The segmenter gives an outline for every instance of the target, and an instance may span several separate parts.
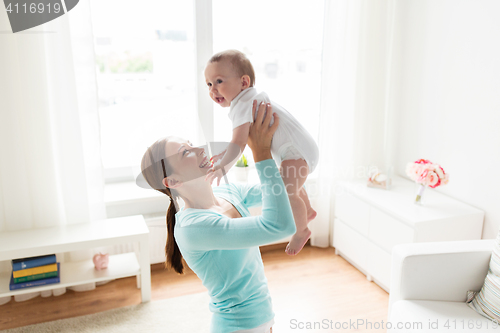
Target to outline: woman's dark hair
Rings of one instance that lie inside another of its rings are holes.
[[[148,148],[142,159],[141,164],[142,175],[151,187],[166,195],[170,198],[170,204],[166,215],[167,233],[167,240],[165,249],[166,257],[165,268],[173,268],[177,273],[182,274],[184,268],[182,255],[176,242],[174,236],[174,230],[176,221],[174,216],[177,212],[177,196],[176,191],[168,188],[163,183],[163,179],[173,172],[168,162],[166,156],[166,145],[169,138],[164,138],[157,141]]]

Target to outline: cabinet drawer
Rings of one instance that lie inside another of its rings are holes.
[[[368,240],[345,224],[339,219],[334,219],[334,247],[341,252],[351,260],[358,266],[366,270],[366,243],[368,243]]]
[[[369,239],[384,249],[390,254],[394,245],[405,243],[412,243],[414,233],[413,229],[383,212],[373,207],[372,206],[370,216]]]
[[[353,195],[345,191],[344,192],[336,196],[335,211],[335,216],[351,227],[365,236],[368,237],[368,227],[370,212],[370,206],[363,201],[357,198]]]
[[[390,285],[391,269],[391,255],[378,246],[368,241],[367,246],[367,255],[368,271],[371,276],[376,280],[380,282],[382,288],[389,292]]]

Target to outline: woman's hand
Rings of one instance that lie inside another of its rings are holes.
[[[247,143],[251,149],[254,157],[254,161],[256,162],[272,158],[270,150],[271,148],[272,137],[277,129],[279,123],[279,119],[278,115],[272,112],[272,107],[269,102],[268,104],[261,103],[257,109],[257,101],[254,100],[252,111],[254,122],[250,125],[249,135]],[[274,123],[270,126],[271,118],[274,117]],[[257,112],[257,117],[254,116]]]

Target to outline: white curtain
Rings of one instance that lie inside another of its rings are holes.
[[[388,66],[386,44],[388,36],[387,20],[388,2],[384,0],[341,0],[333,1],[325,0],[325,7],[323,53],[322,66],[322,81],[319,142],[320,158],[318,169],[318,182],[313,192],[317,193],[312,207],[317,207],[318,216],[311,224],[312,232],[312,245],[323,246],[331,245],[335,194],[339,192],[337,181],[360,178],[367,179],[369,170],[376,168],[385,169],[384,140],[386,134],[386,75]]]
[[[94,53],[89,1],[80,1],[75,8],[65,15],[43,25],[17,34],[5,33],[0,35],[0,232],[81,223],[105,218],[102,169],[101,164]],[[59,261],[89,259],[94,252],[90,250],[57,255]],[[10,31],[10,25],[5,11],[0,11],[0,31]],[[42,293],[42,296],[58,295],[65,292],[65,287]],[[35,297],[38,293],[14,296],[19,301]],[[0,271],[10,270],[10,262],[1,262]],[[81,290],[91,289],[95,287],[93,284],[74,289]],[[0,304],[10,301],[9,297],[0,299]]]

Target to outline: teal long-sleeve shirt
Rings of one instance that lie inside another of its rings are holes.
[[[214,195],[230,202],[241,213],[242,218],[231,218],[211,210],[203,209],[181,209],[176,215],[176,222],[174,236],[182,255],[189,266],[197,275],[208,290],[211,300],[209,306],[212,315],[211,332],[225,333],[254,328],[271,320],[274,316],[262,260],[258,246],[281,239],[295,233],[296,229],[288,197],[280,174],[273,159],[256,162],[256,167],[261,183],[257,185],[226,184],[213,189]],[[262,204],[262,216],[251,216],[248,208]]]

